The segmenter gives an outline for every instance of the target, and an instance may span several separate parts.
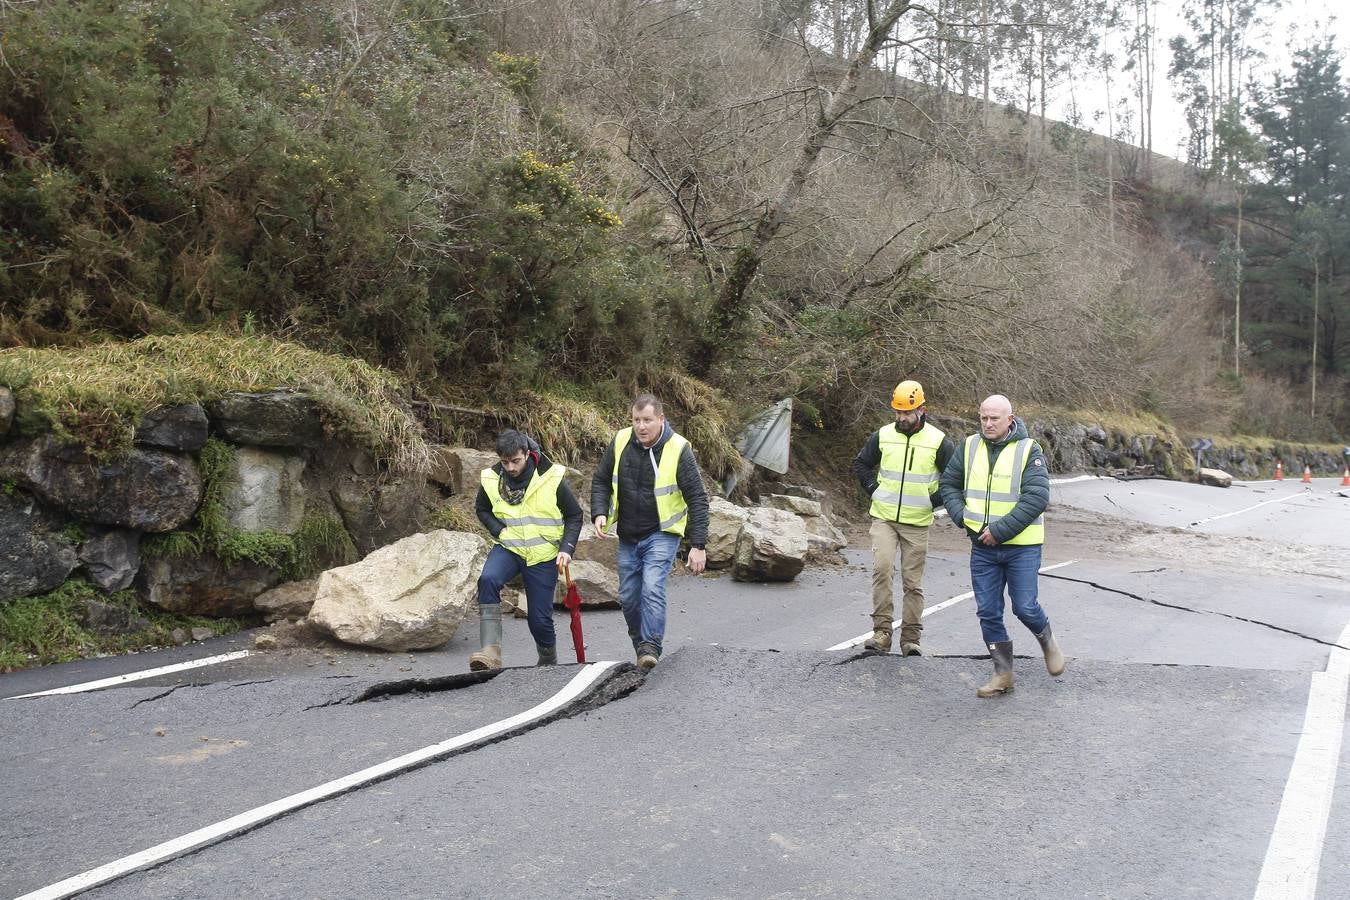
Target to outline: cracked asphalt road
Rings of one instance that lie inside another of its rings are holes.
[[[922,660],[822,650],[868,629],[870,575],[864,553],[852,553],[848,566],[811,569],[791,586],[737,585],[724,576],[673,580],[667,659],[633,691],[602,705],[328,800],[160,866],[92,890],[93,897],[529,896],[917,896],[1252,897],[1303,726],[1311,673],[1322,671],[1350,613],[1344,556],[1350,549],[1350,500],[1322,490],[1188,529],[1183,525],[1258,504],[1293,484],[1217,490],[1162,482],[1091,481],[1057,488],[1045,563],[1077,561],[1044,576],[1041,594],[1071,661],[1062,679],[1047,676],[1030,637],[1015,624],[1018,689],[994,702],[973,697],[988,668],[970,600],[927,617]],[[94,693],[1,702],[0,897],[21,894],[221,819],[524,710],[559,691],[578,669],[511,669],[492,679],[466,678],[471,626],[442,650],[413,656],[310,650],[262,655]],[[1318,896],[1350,897],[1350,739],[1343,743],[1321,866]],[[929,606],[969,590],[963,537],[941,523],[934,531],[926,582]],[[0,677],[0,697],[170,662],[159,654]],[[629,658],[620,614],[586,615],[590,658]],[[508,623],[507,662],[524,663],[529,640],[523,622]]]

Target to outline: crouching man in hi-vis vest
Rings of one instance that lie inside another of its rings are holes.
[[[924,606],[923,580],[930,526],[934,520],[934,508],[940,504],[939,477],[953,454],[953,443],[941,429],[926,421],[926,399],[920,382],[906,379],[895,388],[891,401],[896,420],[871,435],[852,463],[852,471],[871,500],[869,512],[872,519],[870,534],[873,556],[873,636],[864,642],[865,649],[881,652],[891,651],[894,604],[893,589],[896,551],[900,552],[903,589],[900,653],[906,656],[921,655],[922,618]]]
[[[691,548],[688,555],[689,572],[697,575],[705,569],[710,506],[692,446],[667,423],[660,400],[648,393],[636,397],[630,410],[632,426],[619,431],[602,457],[592,480],[591,513],[598,537],[607,537],[616,531],[619,542],[617,555],[620,601],[639,666],[645,670],[654,667],[662,653],[667,611],[666,583],[682,538],[687,535]]]
[[[941,476],[941,496],[954,523],[962,523],[972,542],[970,564],[971,576],[983,638],[991,653],[995,674],[976,694],[985,699],[1013,689],[1013,645],[1003,623],[1005,586],[1015,615],[1036,637],[1043,650],[1047,671],[1057,677],[1066,664],[1038,599],[1038,578],[1044,534],[1044,513],[1049,501],[1049,479],[1041,446],[1029,438],[1024,423],[1013,416],[1011,402],[1002,395],[989,396],[980,407],[980,433],[966,437]]]
[[[534,441],[515,429],[500,433],[495,448],[501,462],[482,471],[475,512],[494,540],[478,582],[481,649],[470,656],[470,669],[474,671],[502,668],[502,623],[500,593],[503,586],[517,575],[522,575],[528,606],[528,626],[537,646],[538,666],[557,663],[556,638],[552,619],[554,591],[559,572],[570,563],[583,521],[583,511],[564,477],[565,469],[549,460]]]

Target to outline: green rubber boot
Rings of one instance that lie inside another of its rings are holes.
[[[481,649],[470,656],[470,671],[496,670],[502,668],[501,644],[502,640],[502,615],[500,603],[481,604],[479,608],[480,620],[480,641]]]

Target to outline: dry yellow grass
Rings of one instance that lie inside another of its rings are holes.
[[[425,471],[430,457],[420,424],[405,407],[398,379],[391,373],[358,360],[321,353],[299,345],[261,336],[236,336],[205,332],[144,338],[127,342],[104,342],[75,347],[13,348],[0,351],[0,384],[13,388],[22,415],[43,417],[55,429],[105,452],[127,446],[138,418],[156,407],[189,402],[208,402],[232,391],[252,391],[287,387],[308,393],[320,404],[326,423],[336,432],[368,448],[393,467],[405,471]]]

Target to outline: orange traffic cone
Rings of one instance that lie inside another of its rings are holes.
[[[1350,465],[1347,465],[1344,471],[1341,483],[1341,487],[1350,487]]]
[[[1307,484],[1312,483],[1312,476],[1310,464],[1305,464],[1305,467],[1301,482]]]
[[[1284,472],[1282,462],[1282,460],[1277,460],[1274,476],[1274,480],[1279,481],[1284,481]]]

